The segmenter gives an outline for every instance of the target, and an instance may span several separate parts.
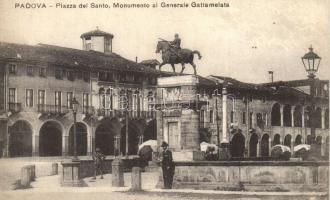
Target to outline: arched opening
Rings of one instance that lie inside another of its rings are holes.
[[[256,117],[257,119],[257,125],[260,129],[264,129],[264,121],[261,113],[257,113]]]
[[[156,120],[153,120],[148,123],[146,128],[143,134],[144,140],[144,141],[151,140],[157,140],[157,124]]]
[[[231,141],[231,153],[232,157],[244,157],[245,143],[245,139],[244,135],[240,132],[237,132],[233,137]]]
[[[325,112],[325,117],[324,115],[325,119],[325,129],[329,129],[329,109],[326,109]]]
[[[320,157],[321,155],[322,141],[322,137],[321,136],[317,136],[315,141],[316,147],[316,152],[317,152]]]
[[[39,155],[42,156],[61,156],[62,152],[62,129],[61,125],[57,122],[53,121],[48,121],[42,125],[39,135]]]
[[[280,126],[281,124],[281,119],[280,104],[276,103],[275,103],[272,108],[271,117],[271,122],[272,126]]]
[[[99,148],[103,154],[108,155],[114,155],[114,140],[116,135],[119,135],[121,127],[121,124],[116,119],[108,120],[110,119],[106,119],[101,122],[101,124],[96,128],[95,135],[95,148]]]
[[[138,148],[140,137],[141,139],[141,134],[139,133],[139,129],[133,122],[129,122],[128,125],[128,150],[128,155],[137,155]],[[121,144],[121,152],[124,154],[126,154],[126,125],[122,127],[121,132],[121,139],[122,137]]]
[[[295,139],[295,146],[301,144],[302,144],[302,136],[301,135],[297,135]]]
[[[291,134],[290,136],[289,134],[285,136],[284,141],[284,145],[291,148]]]
[[[305,114],[304,112],[305,117],[304,115],[305,123],[305,127],[310,127],[311,125],[310,121],[311,111],[311,107],[307,106],[305,109]]]
[[[12,157],[28,156],[32,156],[32,130],[30,125],[27,121],[19,120],[12,125],[14,126],[9,127],[9,156]]]
[[[280,144],[280,135],[279,134],[275,134],[274,137],[273,142],[273,146]]]
[[[269,136],[268,134],[264,134],[262,137],[261,142],[261,156],[264,157],[268,157],[269,155]]]
[[[283,125],[286,127],[290,127],[292,125],[291,110],[291,106],[289,105],[285,105],[283,111]]]
[[[257,157],[257,152],[258,138],[257,134],[253,133],[250,138],[249,145],[249,157]]]
[[[302,127],[302,110],[301,106],[296,106],[294,112],[294,126],[297,127]]]
[[[321,128],[322,124],[322,117],[321,110],[322,112],[321,108],[318,107],[315,111],[314,116],[314,122],[315,128]]]
[[[86,125],[80,122],[77,122],[76,125],[76,137],[77,155],[87,155],[87,130]],[[74,125],[71,126],[69,133],[69,155],[74,155]]]
[[[311,143],[312,145],[312,136],[311,135],[307,135],[306,142],[306,143],[310,145]]]

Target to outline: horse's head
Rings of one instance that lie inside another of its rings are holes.
[[[161,50],[163,52],[164,51],[169,47],[168,42],[164,41],[158,41],[156,49],[156,53],[159,53]]]

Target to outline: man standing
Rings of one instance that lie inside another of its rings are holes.
[[[163,175],[164,187],[166,189],[171,189],[172,187],[173,178],[174,174],[175,167],[173,162],[172,153],[168,148],[168,144],[166,142],[162,142],[162,143],[161,147],[163,148],[161,164],[162,166]]]
[[[103,179],[103,162],[105,158],[105,155],[101,153],[100,148],[96,148],[95,151],[95,152],[92,157],[93,157],[94,163],[94,175],[93,179],[96,179],[96,177],[98,174],[99,171],[99,175],[100,173],[101,175],[100,179]]]

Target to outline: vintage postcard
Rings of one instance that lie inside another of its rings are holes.
[[[290,199],[309,200],[329,198],[329,126],[330,4],[328,0],[281,0],[275,1],[253,0],[39,0],[8,0],[0,2],[0,195],[4,199],[181,199]]]

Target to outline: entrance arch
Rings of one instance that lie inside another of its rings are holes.
[[[249,156],[252,157],[257,157],[257,149],[258,141],[258,137],[256,133],[253,133],[250,138],[249,145]]]
[[[301,144],[302,144],[302,136],[301,135],[297,135],[295,139],[295,146]]]
[[[279,134],[275,134],[274,137],[273,142],[273,146],[280,144],[280,135]]]
[[[156,120],[153,120],[148,123],[143,135],[144,137],[144,141],[151,140],[157,140],[157,125]]]
[[[291,134],[290,136],[289,134],[285,136],[284,141],[284,145],[287,146],[291,148]]]
[[[233,137],[231,141],[231,153],[232,157],[244,157],[245,143],[245,139],[244,135],[240,132],[237,132]]]
[[[14,126],[9,127],[9,156],[12,157],[28,156],[32,156],[32,130],[31,126],[28,122],[21,120],[19,120],[12,125]]]
[[[103,120],[100,125],[96,128],[95,135],[95,146],[96,148],[100,148],[101,152],[106,155],[114,155],[114,137],[117,135],[119,135],[121,126],[120,122],[117,121],[117,119],[111,119],[113,120],[105,119],[107,120]]]
[[[39,155],[42,156],[61,156],[62,154],[62,127],[58,122],[52,121],[46,121],[42,126],[40,130],[39,137]]]
[[[268,134],[264,134],[262,137],[261,142],[261,156],[264,157],[268,157],[269,155],[269,136]]]
[[[82,155],[87,155],[87,129],[86,125],[80,122],[77,122],[76,125],[76,139],[77,145],[76,143],[77,149],[77,155],[81,156]],[[74,155],[74,125],[72,125],[69,132],[69,154],[70,156]]]

